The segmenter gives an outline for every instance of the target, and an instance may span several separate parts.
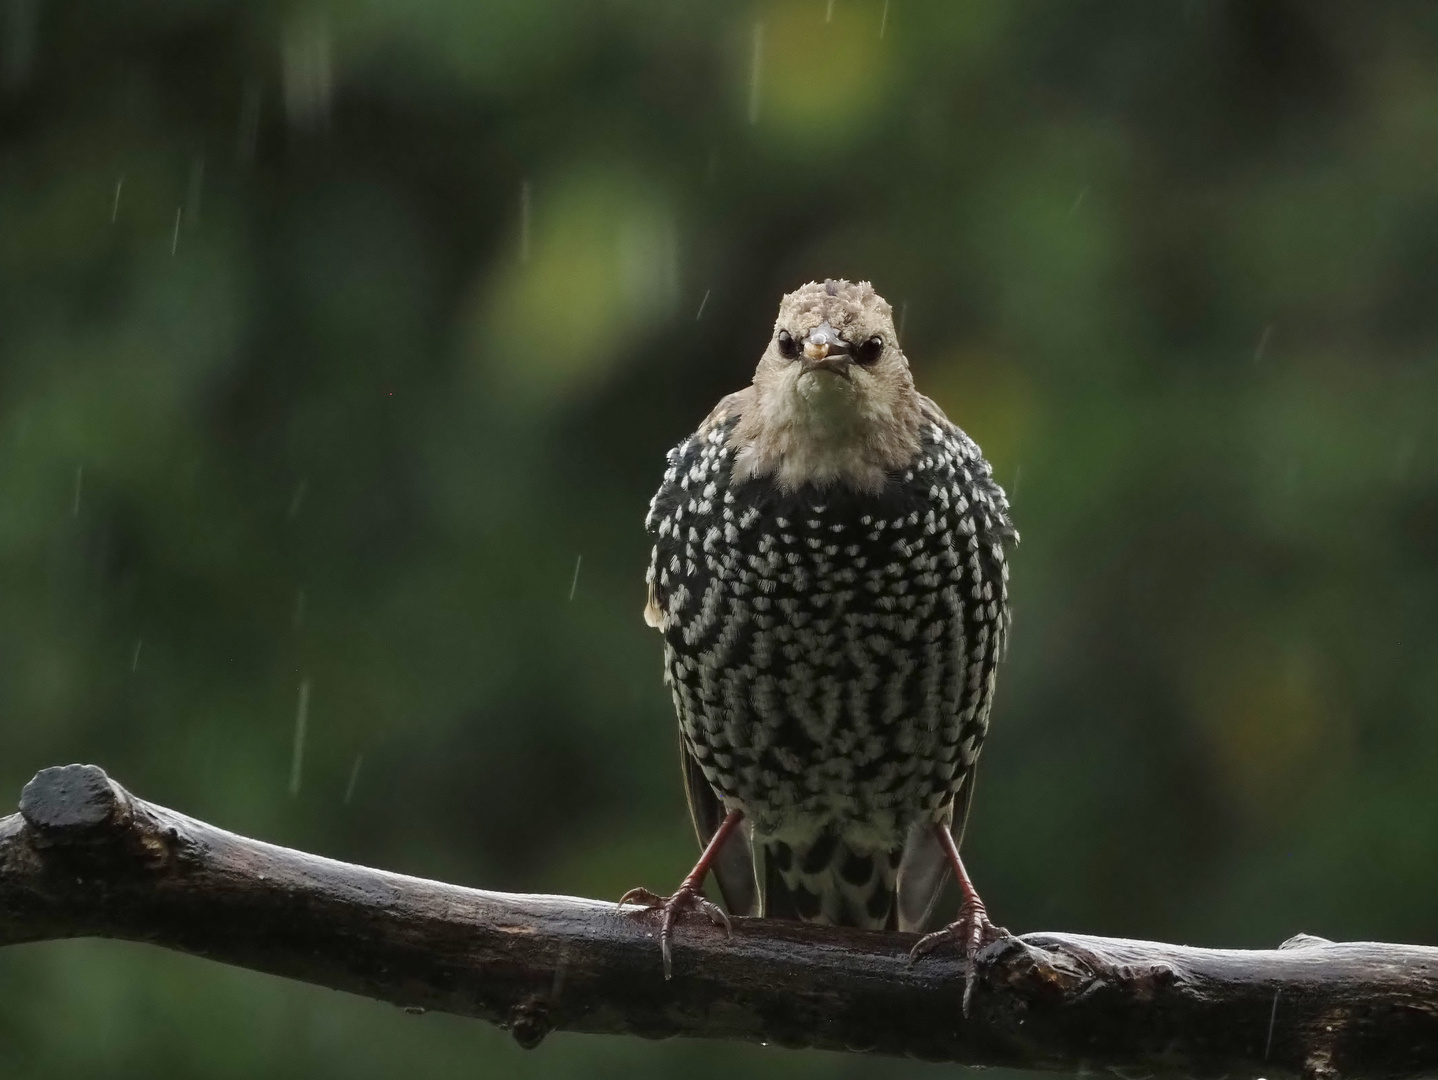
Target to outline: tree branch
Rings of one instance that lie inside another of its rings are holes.
[[[1270,951],[1215,950],[1074,935],[1036,934],[997,943],[984,952],[970,1019],[960,1016],[963,970],[954,956],[937,955],[909,964],[914,937],[737,918],[732,941],[705,920],[686,920],[676,934],[675,979],[663,981],[653,918],[592,900],[486,892],[369,869],[248,839],[137,799],[92,765],[43,769],[23,790],[19,813],[0,820],[0,945],[85,935],[140,941],[419,1009],[477,1017],[505,1027],[526,1047],[553,1030],[732,1039],[1034,1069],[1310,1077],[1413,1077],[1438,1072],[1438,948],[1329,941],[1303,936]]]

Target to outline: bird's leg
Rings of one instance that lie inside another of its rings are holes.
[[[670,940],[673,926],[679,912],[686,910],[696,910],[706,915],[715,925],[722,926],[728,934],[732,934],[732,926],[726,914],[702,894],[702,883],[718,853],[742,818],[742,811],[730,811],[716,830],[693,869],[683,880],[673,896],[663,897],[643,887],[632,889],[619,900],[620,908],[629,903],[641,905],[644,909],[660,909],[662,913],[660,940],[664,976],[667,981],[672,977]]]
[[[976,956],[983,947],[1001,938],[1010,936],[1006,929],[994,925],[989,919],[986,908],[966,870],[951,832],[945,825],[934,825],[935,831],[954,871],[962,899],[957,919],[941,930],[925,935],[913,947],[910,954],[911,960],[916,960],[942,944],[949,942],[957,943],[965,960],[965,988],[963,998],[963,1014],[967,1017],[976,976]]]

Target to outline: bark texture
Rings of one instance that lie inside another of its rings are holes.
[[[1042,932],[998,942],[983,953],[970,1017],[962,1017],[963,967],[942,952],[911,965],[913,935],[824,928],[759,919],[736,919],[732,941],[705,919],[684,920],[676,932],[673,981],[664,981],[653,917],[590,899],[486,892],[365,868],[241,837],[130,795],[95,765],[45,769],[24,787],[19,813],[0,820],[0,946],[85,935],[139,941],[415,1008],[472,1016],[504,1026],[526,1047],[555,1030],[662,1037],[707,1037],[1032,1069],[1208,1076],[1413,1077],[1438,1074],[1438,948],[1374,943],[1335,943],[1302,935],[1273,950],[1220,950]]]

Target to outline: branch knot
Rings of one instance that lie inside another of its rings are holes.
[[[19,803],[20,812],[25,822],[34,832],[38,847],[102,839],[129,826],[134,810],[128,794],[101,769],[93,765],[72,764],[41,769],[23,788]]]

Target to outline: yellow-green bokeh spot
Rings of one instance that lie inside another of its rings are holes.
[[[826,21],[826,0],[791,0],[785,3],[761,6],[755,13],[760,41],[757,86],[752,53],[745,58],[744,92],[758,95],[753,114],[760,132],[811,154],[840,149],[864,129],[880,114],[891,83],[891,50],[879,35],[884,18],[883,1],[836,0]]]
[[[520,405],[536,405],[552,399],[566,399],[603,380],[627,355],[634,355],[636,337],[671,314],[678,292],[677,235],[669,206],[662,194],[630,175],[596,169],[553,184],[535,184],[521,201],[529,206],[528,223],[519,222],[514,249],[500,264],[477,298],[472,353],[496,392]]]
[[[1012,484],[1013,472],[1022,459],[1022,452],[1038,422],[1039,397],[1023,369],[1010,358],[979,347],[957,349],[922,364],[921,387],[949,416],[980,444],[1005,488]]]
[[[1233,629],[1190,668],[1189,685],[1192,702],[1219,778],[1232,794],[1270,818],[1299,805],[1299,794],[1331,777],[1350,756],[1350,718],[1330,677],[1332,664],[1313,643],[1262,635],[1253,628]]]

